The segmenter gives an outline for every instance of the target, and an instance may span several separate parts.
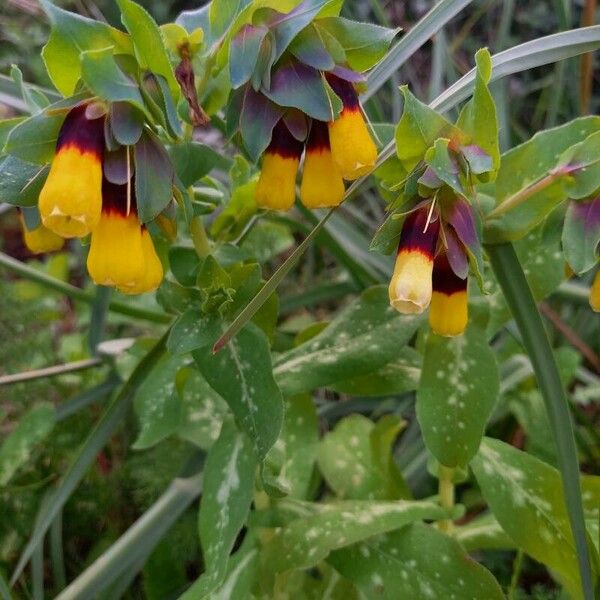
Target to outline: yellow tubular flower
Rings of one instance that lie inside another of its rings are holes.
[[[127,294],[139,294],[155,290],[160,284],[163,278],[163,268],[160,260],[155,250],[151,236],[145,227],[142,227],[142,249],[145,269],[143,276],[138,282],[130,286],[117,286],[120,291]]]
[[[86,115],[86,105],[80,105],[73,108],[68,114],[60,130],[55,154],[48,177],[40,194],[39,208],[43,224],[58,235],[66,238],[87,236],[97,224],[100,218],[102,199],[101,191],[102,181],[102,166],[104,143],[104,118],[88,119]]]
[[[332,75],[328,75],[327,79],[333,89],[343,102],[343,107],[342,111],[337,119],[329,123],[329,136],[333,158],[339,167],[344,178],[350,180],[356,179],[370,171],[375,164],[378,152],[365,121],[355,89],[351,83]]]
[[[142,230],[132,201],[131,211],[127,215],[127,185],[116,185],[104,180],[102,185],[103,201],[102,212],[99,223],[93,231],[87,261],[87,266],[90,276],[96,284],[105,286],[128,287],[137,286],[144,277],[145,271],[144,251],[142,245]]]
[[[419,314],[425,311],[431,301],[432,293],[432,282],[433,260],[439,232],[439,221],[430,222],[427,227],[428,207],[423,207],[408,215],[403,225],[394,272],[389,285],[390,305],[403,314]]]
[[[259,179],[255,193],[256,202],[259,207],[277,210],[287,210],[291,208],[295,199],[296,176],[304,145],[292,136],[284,122],[280,120],[274,127],[271,142],[264,155]]]
[[[64,239],[48,229],[43,225],[39,225],[36,229],[28,230],[25,224],[23,216],[21,215],[21,221],[23,237],[23,241],[28,250],[34,254],[38,254],[57,251],[63,247],[64,243]]]
[[[453,271],[448,261],[446,254],[441,254],[434,260],[433,279],[433,291],[429,315],[429,323],[431,328],[436,334],[447,337],[454,337],[462,334],[467,326],[468,314],[467,278],[461,279]]]
[[[337,206],[342,202],[345,190],[343,179],[337,164],[333,160],[329,142],[328,126],[325,122],[314,120],[312,124],[311,130],[307,143],[300,194],[301,201],[307,208],[323,208]]]
[[[592,309],[596,312],[600,312],[600,270],[598,270],[595,275],[591,289],[589,299],[589,303]]]

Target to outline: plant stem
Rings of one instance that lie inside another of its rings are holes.
[[[487,246],[487,251],[495,274],[502,289],[505,298],[522,336],[524,346],[530,358],[546,407],[556,444],[558,465],[562,478],[563,492],[577,554],[584,600],[593,600],[593,589],[590,562],[580,486],[578,457],[569,407],[550,344],[534,299],[514,249],[510,243]]]
[[[557,170],[550,173],[529,186],[522,189],[507,198],[486,215],[487,220],[499,217],[527,200],[532,196],[548,187],[559,177],[566,174],[562,171]]]
[[[520,548],[515,557],[513,564],[513,570],[510,585],[508,592],[508,600],[514,600],[518,582],[521,571],[524,553]]]
[[[35,269],[24,263],[9,256],[4,253],[0,252],[0,266],[3,266],[10,270],[27,279],[35,282],[55,291],[62,293],[76,301],[81,301],[89,304],[93,302],[95,295],[87,291],[57,279]],[[154,311],[129,305],[112,299],[109,304],[109,309],[116,313],[156,323],[167,323],[171,320],[168,315]]]
[[[439,464],[438,476],[439,482],[439,503],[444,508],[450,509],[454,506],[455,498],[455,489],[453,481],[454,469]],[[448,534],[452,532],[453,528],[453,524],[451,520],[442,520],[438,522],[438,526],[441,531]]]
[[[0,386],[5,385],[42,378],[55,376],[87,369],[101,365],[103,361],[99,358],[91,358],[67,363],[39,369],[27,371],[15,374],[0,376]]]

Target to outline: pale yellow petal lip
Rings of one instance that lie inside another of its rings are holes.
[[[403,314],[422,314],[430,304],[432,295],[432,282],[433,260],[422,252],[415,250],[401,251],[398,255],[389,288],[390,305]]]

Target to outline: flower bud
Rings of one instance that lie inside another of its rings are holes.
[[[363,116],[357,94],[352,84],[336,76],[329,74],[327,79],[333,90],[342,100],[343,108],[338,118],[333,121],[329,122],[329,134],[333,158],[339,167],[345,179],[354,180],[367,173],[374,167],[378,152]]]
[[[432,274],[434,257],[439,231],[439,221],[428,222],[428,207],[423,207],[414,211],[407,216],[403,224],[394,271],[389,287],[389,293],[390,303],[395,309],[404,314],[419,314],[425,311],[431,301],[432,293]]]
[[[271,141],[263,157],[262,168],[255,194],[256,202],[259,207],[280,210],[287,210],[291,208],[294,202],[296,193],[296,176],[304,145],[291,134],[284,122],[280,120],[274,127]]]
[[[326,123],[322,121],[313,120],[310,134],[307,143],[300,194],[301,201],[307,208],[321,208],[337,206],[342,202],[345,190],[343,179],[339,168],[333,159],[330,147],[328,127]]]
[[[454,337],[462,334],[467,326],[468,316],[467,278],[462,279],[455,274],[451,267],[446,254],[442,253],[435,258],[432,277],[433,291],[429,313],[429,323],[431,328],[436,334],[447,337]]]
[[[66,238],[83,237],[89,234],[99,221],[101,209],[102,166],[104,146],[104,117],[89,119],[86,113],[87,104],[81,104],[71,109],[67,115],[59,133],[55,154],[48,177],[40,194],[39,209],[43,224],[58,235]]]

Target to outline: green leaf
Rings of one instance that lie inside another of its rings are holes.
[[[252,0],[217,0],[210,3],[209,12],[209,20],[212,39],[216,39],[223,35],[234,22],[237,16],[252,3]]]
[[[217,354],[213,354],[211,347],[200,348],[192,353],[199,369],[213,389],[223,397],[230,407],[240,428],[248,434],[254,445],[258,457],[261,461],[278,438],[283,420],[283,406],[281,393],[273,378],[270,353],[266,336],[259,328],[252,324],[248,324],[239,335]]]
[[[482,443],[479,453],[471,464],[472,468],[486,500],[499,523],[516,544],[535,559],[555,571],[573,598],[583,598],[577,565],[577,555],[564,500],[561,478],[557,470],[543,462],[498,440],[486,438]]]
[[[376,424],[361,415],[352,415],[340,421],[333,430],[324,437],[319,446],[318,461],[319,467],[329,486],[340,499],[373,500],[390,500],[410,497],[409,492],[393,459],[392,448],[398,434],[406,423],[394,415],[385,416]]]
[[[178,430],[182,419],[182,405],[175,387],[175,378],[178,371],[190,361],[188,357],[173,357],[166,355],[154,367],[136,393],[134,400],[134,406],[140,425],[140,430],[137,438],[133,445],[134,449],[140,450],[150,448]]]
[[[58,134],[64,120],[65,114],[47,114],[42,112],[27,119],[16,125],[9,134],[2,153],[10,154],[24,161],[43,165],[49,163],[54,155]]]
[[[144,114],[128,102],[111,102],[108,116],[112,133],[116,141],[121,145],[128,146],[136,144],[139,140],[142,134],[144,122]]]
[[[211,447],[214,442],[218,437],[223,420],[230,412],[225,402],[208,384],[202,375],[194,368],[184,368],[177,373],[176,380],[176,386],[181,404],[181,421],[177,430],[178,436],[191,442],[205,450]]]
[[[172,189],[174,173],[170,158],[162,144],[155,135],[145,130],[135,147],[135,186],[138,215],[142,223],[147,223],[157,217],[172,199]]]
[[[498,549],[503,550],[510,549],[514,549],[515,545],[511,539],[504,531],[491,512],[477,517],[469,522],[454,529],[454,537],[466,551],[470,553],[478,550],[493,549]]]
[[[138,85],[120,69],[114,57],[112,48],[105,48],[100,50],[86,51],[81,54],[81,77],[93,93],[106,100],[112,102],[125,101],[130,103],[145,112],[145,105]]]
[[[492,62],[488,49],[479,49],[475,56],[476,62],[476,75],[473,96],[463,108],[456,123],[457,127],[471,137],[471,144],[475,144],[481,148],[492,158],[494,172],[500,167],[500,155],[498,143],[498,127],[495,104],[488,87],[492,70]]]
[[[203,493],[199,514],[199,530],[205,568],[205,573],[194,585],[195,598],[200,598],[216,589],[224,580],[227,570],[228,558],[240,530],[247,518],[253,496],[256,459],[251,442],[244,433],[238,431],[231,420],[224,422],[218,439],[209,451],[204,471],[203,482]]]
[[[256,179],[253,179],[245,184],[235,186],[231,194],[229,201],[215,219],[211,226],[210,231],[211,235],[216,239],[227,241],[233,241],[240,237],[246,228],[250,220],[257,213],[257,207],[255,197]]]
[[[499,377],[495,356],[488,344],[486,333],[479,326],[477,322],[472,322],[463,335],[452,338],[444,338],[430,331],[425,348],[421,378],[417,396],[417,415],[426,445],[435,458],[442,464],[449,467],[464,467],[477,451],[488,419],[499,394]]]
[[[334,550],[355,544],[365,539],[401,528],[410,523],[424,519],[441,519],[448,515],[447,511],[433,502],[399,500],[392,502],[349,500],[319,505],[317,513],[301,517],[278,529],[264,547],[263,554],[264,563],[275,573],[301,568],[310,568],[324,559]]]
[[[69,96],[73,94],[81,74],[80,54],[85,51],[105,49],[109,47],[113,48],[115,53],[129,54],[133,51],[130,38],[124,33],[102,22],[84,17],[64,10],[54,5],[48,0],[39,0],[51,23],[52,29],[49,40],[42,50],[42,56],[51,80],[59,91],[65,96]]]
[[[324,42],[323,33],[328,34],[323,29],[319,30],[311,23],[297,35],[290,45],[289,50],[292,54],[302,62],[316,69],[324,71],[332,70],[335,66],[335,62]]]
[[[218,165],[223,166],[224,161],[218,153],[209,146],[197,142],[188,141],[174,145],[169,148],[169,154],[177,175],[183,186],[188,187],[194,184],[203,177],[209,174],[212,169]]]
[[[20,206],[33,206],[37,205],[39,194],[45,182],[50,167],[40,166],[25,162],[13,156],[6,156],[0,160],[0,202],[4,202],[10,204]]]
[[[331,17],[318,20],[318,26],[328,31],[341,45],[344,50],[348,66],[355,71],[363,72],[374,66],[385,54],[390,44],[400,29],[391,29],[377,25],[350,20],[342,17]]]
[[[236,89],[248,81],[249,81],[256,68],[262,43],[269,31],[267,27],[261,25],[257,26],[246,23],[234,37],[231,42],[230,48],[229,69],[232,88]]]
[[[535,183],[557,166],[561,155],[572,146],[585,139],[593,133],[600,130],[600,117],[581,117],[558,127],[539,132],[526,142],[508,151],[503,154],[495,185],[496,205],[500,203],[521,190]],[[517,240],[538,224],[557,206],[567,197],[562,179],[557,179],[554,183],[530,197],[523,203],[501,216],[488,222],[485,232],[486,239],[493,243],[504,240]]]
[[[399,395],[417,389],[421,371],[422,356],[411,347],[405,347],[398,350],[396,359],[386,364],[375,371],[364,375],[355,376],[337,382],[330,387],[337,392],[353,396],[377,397]]]
[[[10,71],[10,75],[17,87],[23,99],[27,106],[29,113],[36,114],[45,109],[50,103],[48,97],[39,89],[24,82],[22,72],[17,66],[13,64]]]
[[[274,61],[279,59],[295,37],[316,17],[323,8],[332,2],[332,0],[303,0],[301,3],[288,13],[279,15],[269,22],[270,29],[274,35],[275,39],[275,52]]]
[[[464,191],[459,176],[459,168],[455,158],[451,155],[448,147],[450,140],[442,138],[438,138],[430,148],[426,151],[424,159],[434,172],[436,176],[458,194],[464,195]]]
[[[318,120],[327,121],[335,119],[339,114],[342,108],[342,101],[336,96],[331,97],[327,92],[322,75],[315,69],[302,63],[292,62],[281,66],[272,74],[271,86],[269,90],[262,89],[262,93],[279,106],[297,108],[307,115]]]
[[[281,435],[267,456],[266,462],[268,466],[276,475],[275,483],[279,489],[284,489],[289,497],[301,499],[307,498],[311,482],[317,451],[319,432],[319,423],[313,400],[308,394],[289,398],[285,403],[285,415]]]
[[[262,154],[270,143],[274,126],[283,115],[283,109],[267,98],[264,94],[256,92],[250,85],[245,88],[239,115],[239,121],[240,133],[245,146],[251,158],[256,161]]]
[[[250,597],[251,590],[258,576],[259,553],[254,543],[246,545],[247,537],[241,549],[232,556],[229,561],[227,575],[221,587],[211,594],[211,600],[231,600],[234,598],[246,598]]]
[[[116,0],[121,12],[121,21],[131,35],[136,57],[138,62],[142,68],[146,68],[156,74],[162,75],[166,79],[170,92],[177,101],[179,97],[180,89],[175,77],[164,43],[161,33],[155,21],[143,7],[131,0]]]
[[[333,553],[328,560],[336,570],[355,583],[367,598],[379,598],[386,600],[405,598],[412,600],[430,600],[434,598],[444,598],[450,600],[503,600],[505,597],[498,583],[489,571],[469,557],[456,541],[441,533],[431,526],[416,523],[402,529]]]
[[[599,166],[600,160],[600,131],[590,135],[582,141],[569,148],[561,157],[558,164],[558,169],[563,168],[568,171],[570,175],[566,185],[569,197],[573,199],[582,199],[596,192],[600,186],[600,170]]]
[[[423,320],[419,317],[401,315],[389,306],[388,290],[383,286],[376,286],[365,291],[361,297],[339,314],[329,326],[318,335],[307,342],[279,356],[275,362],[274,374],[284,394],[289,395],[308,391],[372,372],[390,362],[410,339]]]
[[[592,268],[598,260],[598,246],[600,242],[600,196],[586,202],[570,202],[567,208],[562,235],[562,245],[566,261],[576,274],[581,274]]]
[[[43,441],[53,429],[55,422],[55,409],[52,403],[45,402],[36,405],[21,416],[15,428],[6,437],[0,447],[0,488],[6,486],[18,469],[28,461],[36,445]]]
[[[396,151],[404,169],[408,172],[412,171],[425,156],[426,151],[433,145],[436,139],[442,137],[459,141],[462,136],[461,132],[442,116],[418,100],[410,91],[407,86],[402,86],[400,90],[404,97],[404,110],[397,127],[395,137]]]
[[[221,325],[221,321],[216,315],[206,315],[199,308],[191,307],[186,310],[177,320],[174,324],[170,333],[167,343],[167,347],[170,353],[176,355],[180,355],[207,346],[212,345],[220,332]]]

